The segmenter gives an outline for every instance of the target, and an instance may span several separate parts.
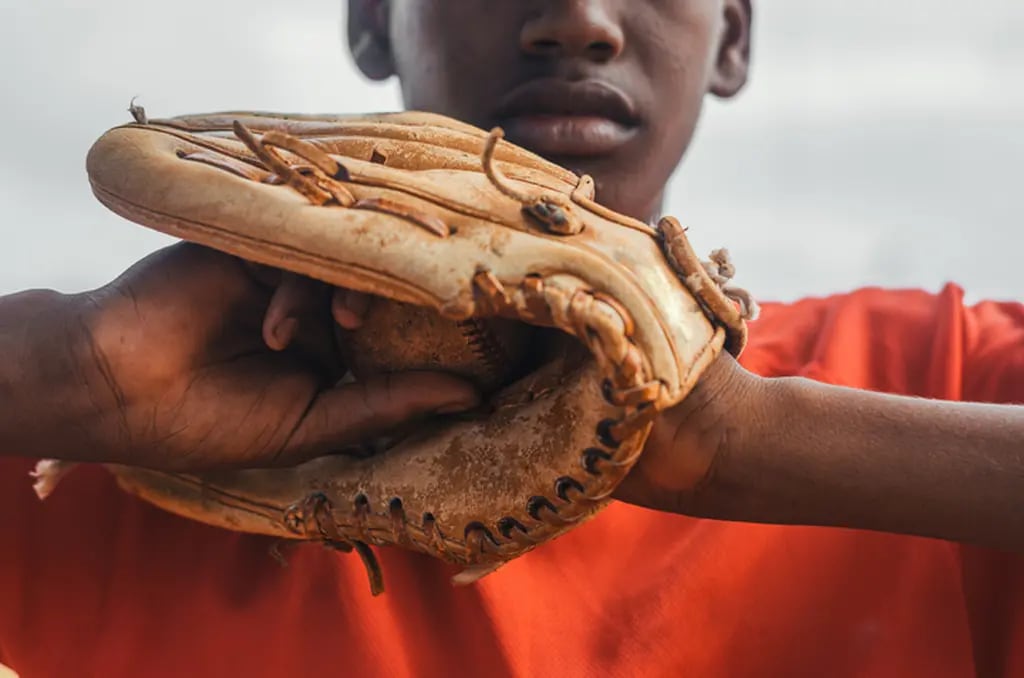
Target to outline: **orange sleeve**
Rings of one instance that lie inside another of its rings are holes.
[[[984,402],[1024,404],[1024,304],[1005,302],[984,302],[966,309],[964,324],[964,400]]]

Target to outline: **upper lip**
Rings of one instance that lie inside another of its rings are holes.
[[[635,106],[628,96],[615,86],[599,80],[588,80],[570,81],[553,78],[546,78],[529,81],[515,88],[502,99],[496,114],[497,119],[507,119],[531,115],[594,116],[603,117],[627,126],[637,125],[638,120]]]

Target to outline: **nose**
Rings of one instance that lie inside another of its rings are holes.
[[[524,24],[520,38],[522,49],[527,55],[545,57],[577,57],[599,62],[609,61],[620,55],[624,47],[624,38],[622,27],[609,13],[605,4],[606,0],[550,0],[543,3],[543,8],[538,15],[530,19]]]

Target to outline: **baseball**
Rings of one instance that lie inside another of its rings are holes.
[[[452,320],[441,316],[434,309],[374,298],[363,318],[362,326],[355,330],[339,330],[347,364],[357,380],[373,374],[415,370],[431,370],[451,373],[471,381],[486,394],[508,384],[520,375],[530,357],[530,341],[533,328],[525,323],[501,318],[486,319]]]

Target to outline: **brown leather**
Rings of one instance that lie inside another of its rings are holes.
[[[658,230],[594,203],[593,184],[491,134],[437,115],[414,113],[326,117],[236,112],[138,121],[109,131],[91,148],[86,165],[95,195],[113,211],[140,224],[251,260],[428,310],[446,320],[471,323],[499,316],[575,339],[495,396],[489,414],[431,425],[370,458],[328,457],[293,468],[184,475],[113,466],[122,487],[172,512],[229,529],[331,543],[358,552],[368,563],[378,592],[381,580],[366,545],[398,545],[468,567],[457,581],[469,582],[595,515],[640,456],[655,414],[683,399],[724,346],[738,354],[745,338],[744,318],[694,254],[677,222],[669,219]]]

